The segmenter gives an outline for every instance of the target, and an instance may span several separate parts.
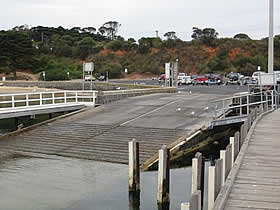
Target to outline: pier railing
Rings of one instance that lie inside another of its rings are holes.
[[[0,94],[0,110],[13,109],[20,108],[48,106],[54,105],[73,104],[81,104],[89,106],[94,106],[97,93],[96,91],[54,91],[50,92],[37,92],[27,93],[5,94]]]
[[[277,91],[273,90],[265,90],[255,93],[243,93],[230,97],[219,100],[214,101],[215,105],[215,119],[225,119],[227,114],[228,113],[235,110],[240,110],[234,115],[240,116],[249,115],[250,109],[256,107],[256,106],[260,106],[261,110],[268,110],[269,108],[273,109],[279,107],[279,95]]]
[[[237,173],[236,172],[239,168],[241,163],[239,154],[244,154],[249,137],[252,133],[254,128],[253,126],[256,119],[258,119],[261,114],[272,111],[278,107],[279,95],[277,91],[266,91],[265,96],[266,98],[262,100],[253,108],[248,109],[247,118],[245,122],[241,126],[240,131],[236,132],[233,137],[230,137],[230,143],[225,150],[220,150],[220,158],[212,163],[209,167],[208,174],[208,210],[222,210],[224,207],[230,191],[232,184],[235,179]],[[200,208],[199,202],[204,203],[199,199],[195,199],[195,203],[192,199],[196,198],[198,193],[202,196],[203,195],[203,191],[201,187],[195,187],[195,190],[192,190],[191,200],[187,203],[182,203],[181,208],[182,210],[201,209],[196,207],[199,206]],[[192,181],[192,186],[197,186],[197,179],[199,179],[204,170],[204,164],[196,164],[199,160],[197,156],[193,158],[192,167],[192,171],[193,176]],[[238,97],[232,97],[228,99],[237,98]],[[258,95],[257,94],[249,94],[252,95]],[[249,95],[247,93],[246,97]]]

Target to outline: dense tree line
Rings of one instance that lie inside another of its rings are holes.
[[[176,32],[172,31],[166,32],[163,39],[156,37],[143,37],[137,41],[131,37],[127,40],[118,35],[118,31],[121,26],[117,21],[109,21],[97,29],[94,27],[74,27],[70,29],[38,26],[30,28],[25,25],[21,26],[17,26],[10,30],[6,31],[0,31],[0,73],[8,73],[13,72],[16,77],[16,70],[27,70],[35,73],[45,71],[48,80],[79,78],[81,76],[82,64],[83,61],[93,61],[95,64],[96,74],[104,74],[109,71],[111,77],[122,77],[124,69],[127,68],[130,73],[135,72],[148,72],[159,74],[164,71],[164,63],[172,61],[178,58],[180,63],[180,71],[191,73],[198,73],[215,72],[224,73],[232,71],[239,72],[248,75],[255,71],[258,65],[262,66],[262,69],[266,69],[267,61],[267,39],[257,40],[253,40],[247,35],[243,33],[236,34],[233,38],[218,38],[218,32],[212,28],[207,28],[201,29],[193,26],[192,41],[183,41],[177,37]],[[278,58],[280,57],[280,36],[275,36],[275,68],[280,70],[280,62]]]

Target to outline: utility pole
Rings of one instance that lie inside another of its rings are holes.
[[[273,25],[274,13],[274,5],[273,0],[269,0],[269,39],[268,56],[268,73],[273,73],[274,69],[273,70],[274,60],[274,38],[273,29],[274,23]]]
[[[41,36],[41,40],[43,43],[44,39],[44,35],[42,31]]]
[[[155,33],[156,31],[156,38],[158,38],[158,32],[160,31],[156,30]]]

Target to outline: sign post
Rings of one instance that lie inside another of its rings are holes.
[[[169,82],[170,74],[170,68],[171,64],[169,63],[165,63],[165,86],[167,86],[167,79]]]
[[[92,62],[88,63],[83,63],[83,91],[85,87],[84,87],[86,75],[87,77],[90,76],[90,82],[91,80],[90,87],[91,91],[92,89],[92,83],[93,75],[94,67],[94,63]]]

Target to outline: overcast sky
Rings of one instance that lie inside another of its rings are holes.
[[[220,37],[232,37],[236,34],[241,32],[246,33],[252,38],[258,39],[268,36],[268,12],[269,0],[165,0],[2,0],[0,8],[0,28],[5,30],[13,28],[14,26],[26,24],[33,27],[38,25],[71,28],[74,26],[86,27],[91,26],[98,28],[104,23],[111,20],[118,21],[121,25],[119,34],[126,38],[132,37],[136,39],[155,36],[155,31],[158,30],[161,38],[165,32],[171,31],[175,31],[178,37],[184,40],[190,40],[193,26],[201,28],[212,27],[216,29]],[[280,0],[274,0],[275,22],[274,26],[276,34],[280,34]]]

